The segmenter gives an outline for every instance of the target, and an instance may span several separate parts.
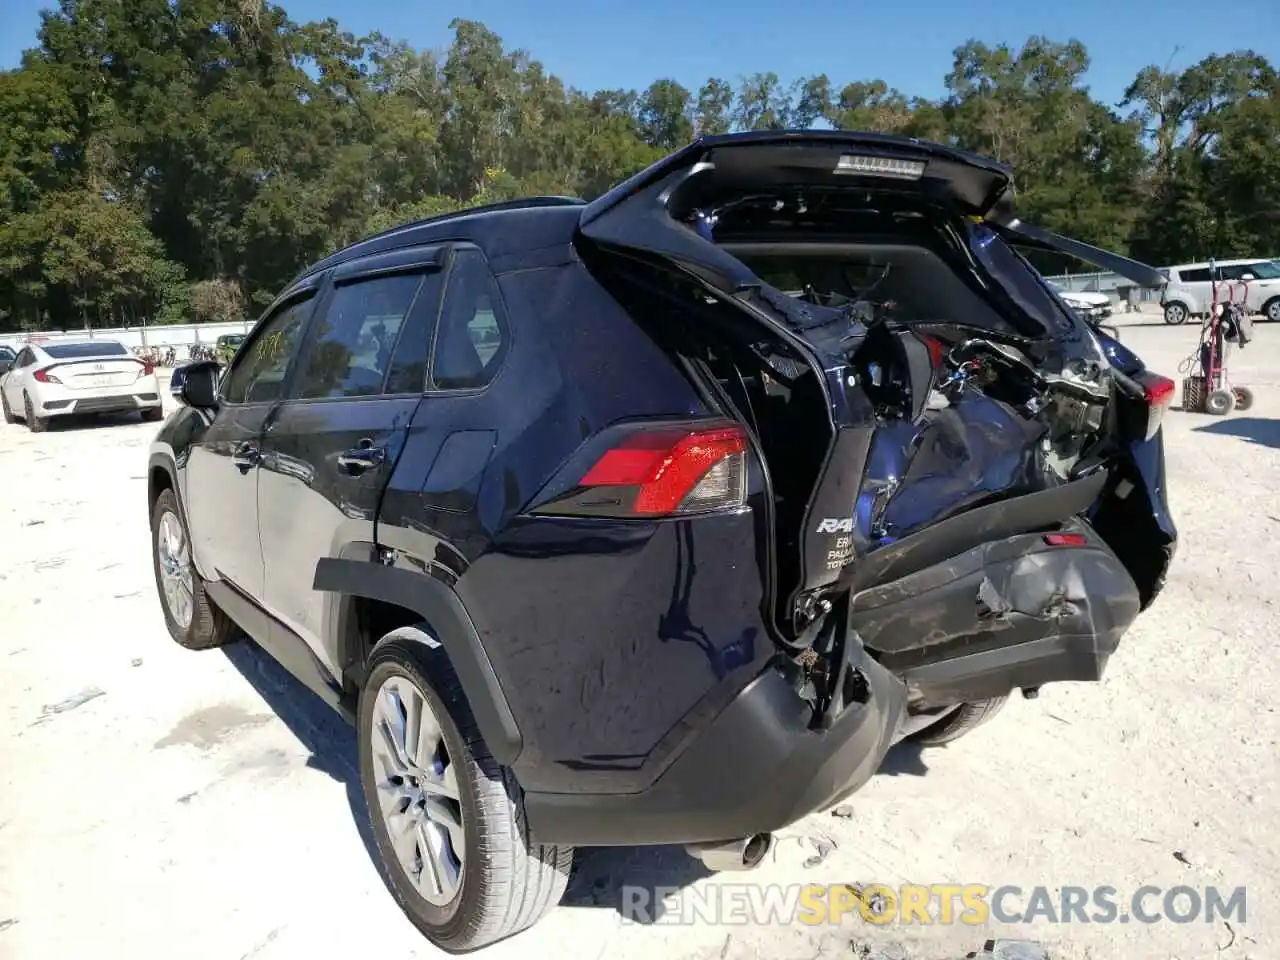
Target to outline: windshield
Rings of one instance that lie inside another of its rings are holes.
[[[53,359],[73,359],[93,357],[120,356],[130,356],[129,352],[121,343],[106,341],[54,344],[46,344],[42,346],[43,351]]]

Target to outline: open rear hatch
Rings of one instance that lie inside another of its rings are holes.
[[[799,638],[855,575],[856,561],[900,540],[922,540],[935,523],[986,506],[984,518],[968,525],[970,539],[949,544],[958,552],[980,541],[1066,521],[1096,498],[1102,482],[1088,444],[1071,438],[1102,433],[1113,383],[1096,339],[1005,239],[1060,250],[1150,286],[1164,282],[1155,269],[1021,223],[1012,213],[1012,173],[1002,164],[956,149],[888,135],[805,132],[703,138],[642,172],[583,208],[579,245],[594,271],[648,297],[658,333],[755,433],[775,496],[772,586],[780,632]],[[982,377],[983,393],[936,410],[949,383]],[[1028,506],[1015,515],[996,504],[1022,495],[1040,495]]]

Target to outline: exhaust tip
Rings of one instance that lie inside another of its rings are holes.
[[[773,838],[771,833],[759,833],[748,837],[727,841],[685,845],[685,850],[691,856],[701,861],[706,867],[714,872],[744,871],[755,869],[765,860],[773,845]]]

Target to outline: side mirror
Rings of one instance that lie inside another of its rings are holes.
[[[195,409],[213,409],[217,404],[217,394],[220,366],[216,361],[197,361],[180,369],[181,379],[179,383],[179,371],[175,370],[174,379],[171,384],[171,390],[180,402]]]

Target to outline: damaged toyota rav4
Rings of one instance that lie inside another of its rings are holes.
[[[428,939],[450,951],[473,949],[530,926],[560,899],[575,846],[681,844],[715,870],[758,864],[775,831],[853,795],[900,739],[945,743],[985,720],[1012,694],[1063,681],[1097,681],[1125,632],[1161,590],[1177,539],[1166,498],[1161,422],[1174,388],[1124,347],[1083,324],[1018,249],[1058,250],[1155,287],[1163,280],[1152,268],[1018,221],[1009,168],[949,147],[870,133],[812,132],[704,137],[592,202],[541,197],[438,217],[373,236],[308,268],[279,295],[225,369],[210,361],[190,365],[178,390],[183,407],[166,422],[150,452],[149,497],[156,580],[169,632],[185,648],[212,648],[242,631],[357,726],[360,771],[381,871],[396,900]]]

